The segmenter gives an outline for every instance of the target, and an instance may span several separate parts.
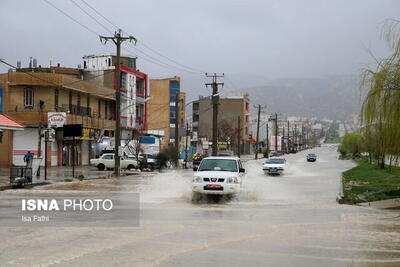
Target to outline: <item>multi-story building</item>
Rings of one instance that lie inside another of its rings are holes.
[[[4,150],[13,156],[8,159],[0,159],[3,166],[23,165],[23,156],[28,150],[37,155],[44,156],[45,147],[44,138],[38,137],[43,135],[43,130],[47,127],[49,115],[58,115],[61,120],[66,119],[66,124],[83,124],[83,135],[75,138],[76,147],[75,154],[76,164],[88,164],[92,153],[92,145],[102,136],[113,136],[115,127],[115,90],[84,80],[84,73],[82,69],[55,67],[44,68],[40,67],[18,69],[14,72],[0,74],[0,87],[2,85],[3,113],[9,115],[25,126],[24,131],[7,132],[10,136],[6,137],[0,145],[0,150]],[[63,127],[56,129],[56,142],[48,143],[48,163],[54,166],[72,165],[72,139],[63,136]]]
[[[250,134],[250,118],[249,99],[247,94],[239,96],[233,96],[219,99],[219,112],[218,116],[219,134],[219,142],[229,142],[234,150],[236,149],[234,145],[235,143],[237,147],[237,140],[238,118],[240,117],[241,142],[243,145],[242,151],[247,152],[248,150],[245,145],[249,138]],[[199,140],[211,140],[212,134],[212,102],[210,97],[205,97],[193,102],[193,120],[192,125],[194,141],[199,145]]]
[[[124,139],[132,139],[132,130],[134,134],[142,134],[147,128],[147,97],[149,96],[148,81],[148,75],[136,69],[136,63],[137,57],[128,55],[124,55],[120,57],[121,71],[121,89],[121,127],[123,128],[122,137]],[[90,55],[83,57],[84,61],[83,68],[85,77],[92,80],[94,82],[106,87],[117,88],[117,82],[115,78],[115,68],[116,56],[112,55]]]
[[[165,147],[174,142],[175,138],[175,129],[176,115],[178,111],[178,119],[179,135],[181,136],[185,135],[184,131],[185,119],[185,93],[181,92],[180,81],[180,77],[174,76],[176,77],[161,79],[150,79],[151,97],[148,103],[148,133],[155,133],[162,136],[162,147]],[[177,95],[179,96],[178,107],[176,107],[176,99]]]

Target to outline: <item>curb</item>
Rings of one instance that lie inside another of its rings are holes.
[[[11,185],[0,185],[0,191],[11,189],[25,189],[23,188],[18,188]],[[51,182],[36,182],[38,183],[33,183],[27,185],[34,186],[40,186],[52,184]]]

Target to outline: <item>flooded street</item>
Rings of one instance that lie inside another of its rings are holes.
[[[209,201],[192,203],[190,186],[193,174],[191,170],[170,171],[158,174],[145,173],[118,179],[86,181],[78,185],[73,184],[26,190],[0,192],[0,201],[26,196],[37,196],[42,194],[67,195],[73,190],[78,190],[84,195],[86,191],[98,191],[105,196],[112,191],[140,193],[140,227],[34,227],[0,227],[0,265],[77,266],[201,266],[214,266],[400,266],[400,220],[398,211],[376,210],[358,206],[338,205],[335,200],[340,188],[340,173],[354,165],[349,161],[338,161],[335,147],[324,147],[313,150],[319,157],[316,163],[308,163],[305,159],[306,151],[286,156],[290,168],[283,176],[267,176],[262,172],[261,161],[250,160],[245,163],[247,174],[242,195],[229,201]],[[2,207],[0,215],[2,220],[7,216]]]

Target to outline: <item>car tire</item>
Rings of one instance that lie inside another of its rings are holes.
[[[135,166],[133,164],[129,164],[127,167],[128,171],[129,170],[135,169]]]
[[[201,194],[197,192],[192,192],[192,202],[197,202],[201,200]]]
[[[102,171],[105,170],[105,165],[101,163],[102,164],[98,164],[97,166],[98,170]]]

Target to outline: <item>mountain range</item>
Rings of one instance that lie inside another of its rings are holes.
[[[270,113],[276,112],[291,116],[326,118],[336,120],[344,120],[349,119],[354,115],[359,115],[362,102],[362,92],[359,85],[360,79],[357,75],[343,75],[308,78],[292,78],[269,80],[263,80],[258,77],[254,79],[248,78],[246,86],[246,79],[241,79],[249,75],[236,75],[228,80],[224,79],[226,89],[221,89],[221,97],[238,94],[248,93],[252,104],[260,104],[267,107],[267,112]],[[199,94],[208,95],[212,92],[199,88],[199,84],[205,84],[187,77],[183,77],[184,84],[185,88],[197,87],[197,90],[187,90],[187,97],[188,101],[197,99]],[[255,82],[260,83],[262,85],[255,85]]]

